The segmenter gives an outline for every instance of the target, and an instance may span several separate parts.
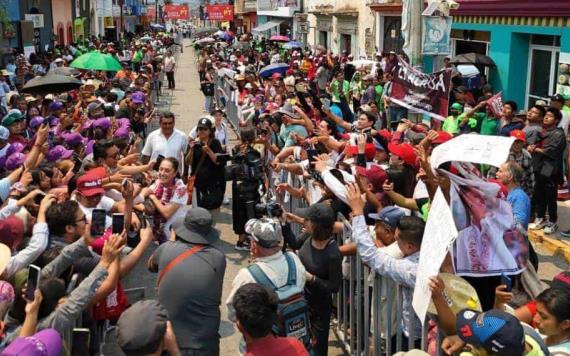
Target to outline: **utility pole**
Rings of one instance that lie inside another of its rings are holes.
[[[404,51],[410,59],[410,64],[415,67],[422,67],[422,54],[421,56],[422,48],[422,15],[423,0],[403,0],[402,19],[402,32],[405,41],[403,48]]]

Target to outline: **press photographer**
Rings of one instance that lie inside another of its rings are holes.
[[[232,164],[225,168],[225,178],[232,181],[232,204],[233,226],[234,231],[239,237],[235,248],[238,250],[249,250],[249,243],[246,236],[245,229],[245,223],[256,216],[255,211],[255,206],[260,203],[260,197],[259,190],[264,180],[262,163],[260,153],[253,148],[253,144],[255,140],[255,128],[249,128],[241,130],[241,143],[233,148]]]

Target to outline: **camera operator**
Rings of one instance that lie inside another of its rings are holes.
[[[245,223],[250,219],[255,218],[255,205],[260,203],[260,199],[259,188],[263,181],[261,169],[261,155],[253,147],[255,140],[256,133],[254,128],[247,128],[242,130],[240,135],[241,141],[239,145],[234,147],[232,151],[233,155],[232,159],[233,165],[226,167],[226,180],[232,180],[232,204],[233,226],[234,232],[238,235],[238,241],[235,246],[236,250],[249,251],[249,242],[245,230]]]

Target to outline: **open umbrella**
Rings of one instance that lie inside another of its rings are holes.
[[[92,70],[111,71],[120,71],[122,68],[121,64],[113,57],[109,55],[98,52],[90,52],[80,56],[73,61],[69,66],[80,69]]]
[[[283,75],[284,75],[289,68],[289,64],[285,63],[274,63],[276,64],[271,64],[262,68],[259,72],[259,75],[264,78],[266,78],[270,76],[275,73],[279,73]]]
[[[472,65],[457,65],[457,71],[461,73],[462,77],[466,78],[473,77],[474,77],[480,74],[480,72],[476,66]]]
[[[285,43],[283,46],[283,48],[288,49],[301,48],[303,47],[303,43],[296,41],[292,41]]]
[[[22,90],[23,93],[38,94],[55,93],[59,93],[79,88],[82,84],[81,81],[72,77],[63,75],[55,74],[49,74],[47,75],[33,78],[25,84]]]
[[[53,74],[69,76],[76,76],[80,74],[80,72],[78,69],[69,67],[56,67],[54,68],[49,70],[48,74]]]
[[[269,40],[272,41],[285,42],[289,42],[290,39],[286,36],[280,35],[272,35]]]
[[[202,44],[213,43],[217,41],[215,39],[210,37],[205,37],[207,38],[203,38],[196,41],[196,44]]]
[[[233,44],[232,47],[237,49],[242,50],[249,49],[251,47],[249,43],[247,42],[241,42],[241,41]]]
[[[154,23],[155,24],[151,24],[150,27],[154,29],[160,30],[164,30],[165,29],[165,25],[164,27],[163,25]]]
[[[192,37],[197,38],[206,36],[210,36],[214,34],[219,31],[217,28],[200,28],[202,29],[197,29],[192,35]]]
[[[450,63],[458,65],[459,64],[469,64],[487,66],[492,67],[496,67],[496,65],[492,59],[488,56],[477,53],[472,52],[458,55],[454,57],[450,61]]]
[[[360,60],[356,60],[349,62],[350,64],[354,65],[355,68],[358,69],[366,67],[371,67],[373,66],[375,62],[371,60],[361,59]]]

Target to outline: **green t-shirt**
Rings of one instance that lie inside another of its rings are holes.
[[[444,120],[442,127],[442,130],[447,132],[451,134],[457,134],[459,131],[459,117],[449,116]]]
[[[341,102],[340,97],[340,83],[338,80],[334,79],[331,83],[331,92],[332,102],[340,103]],[[350,83],[346,80],[343,81],[343,86],[342,88],[345,95],[349,92],[350,88]]]
[[[481,124],[481,128],[480,133],[482,135],[497,135],[499,123],[499,120],[493,117],[489,117],[486,113],[476,113],[477,119],[480,120]]]
[[[384,103],[382,99],[383,90],[383,86],[380,84],[379,84],[375,86],[376,97],[375,98],[376,103],[379,110],[379,111],[383,111],[384,109]]]

